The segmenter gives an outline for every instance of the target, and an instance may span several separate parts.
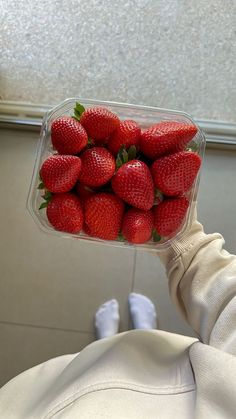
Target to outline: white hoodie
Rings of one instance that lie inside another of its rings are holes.
[[[194,222],[190,230],[181,241],[175,241],[170,249],[159,255],[166,267],[171,295],[174,302],[198,335],[199,339],[192,338],[157,330],[153,331],[134,330],[92,343],[78,354],[62,356],[37,366],[19,375],[4,386],[0,391],[0,419],[99,419],[152,419],[161,418],[182,419],[199,418],[203,419],[236,418],[236,258],[221,248],[225,242],[219,234],[205,235],[199,223]]]

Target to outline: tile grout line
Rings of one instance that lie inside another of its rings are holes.
[[[22,323],[13,322],[5,321],[1,321],[0,319],[0,324],[3,324],[11,326],[19,326],[25,327],[51,330],[67,332],[80,333],[82,334],[93,335],[93,332],[77,330],[75,329],[68,329],[55,327],[38,325]]]
[[[135,249],[134,259],[133,264],[132,279],[131,290],[132,293],[134,289],[135,278],[136,272],[136,267],[137,253],[137,249]]]
[[[135,278],[136,272],[136,267],[137,253],[137,249],[135,249],[134,254],[133,262],[132,279],[130,294],[131,293],[134,291]],[[132,321],[129,315],[128,326],[128,328],[129,330],[133,328]]]

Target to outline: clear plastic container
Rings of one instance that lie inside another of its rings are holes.
[[[48,234],[53,234],[60,237],[68,238],[72,238],[121,247],[136,247],[154,251],[161,251],[169,247],[173,239],[179,239],[184,233],[192,221],[191,218],[193,206],[197,196],[200,177],[200,171],[191,189],[187,194],[190,204],[184,221],[181,227],[172,238],[163,239],[159,242],[155,242],[151,241],[140,245],[135,245],[127,242],[119,241],[108,241],[88,236],[82,232],[78,234],[72,234],[55,230],[49,223],[47,219],[45,210],[39,210],[39,207],[42,202],[41,191],[37,189],[39,182],[39,171],[42,164],[45,159],[55,152],[52,147],[51,143],[50,132],[51,123],[56,119],[64,115],[73,115],[73,111],[76,102],[83,104],[85,108],[96,106],[104,106],[115,112],[121,120],[126,119],[133,119],[144,129],[154,124],[164,120],[173,120],[188,123],[196,124],[188,114],[178,111],[145,106],[119,103],[78,98],[74,98],[66,100],[46,113],[42,125],[37,151],[35,164],[29,193],[27,203],[27,208],[35,221],[41,230]],[[205,146],[205,138],[198,126],[198,132],[190,143],[197,151],[199,155],[203,158]]]

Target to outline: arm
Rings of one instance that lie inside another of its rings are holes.
[[[188,322],[196,332],[202,342],[236,355],[236,256],[231,255],[223,249],[224,241],[220,234],[214,234],[208,235],[204,233],[202,225],[195,220],[190,229],[181,241],[174,241],[171,248],[159,254],[160,259],[165,265],[169,282],[170,293],[171,297]]]

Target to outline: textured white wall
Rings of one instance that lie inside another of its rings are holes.
[[[77,95],[85,97],[114,100],[186,110],[196,117],[235,121],[236,95],[235,75],[236,71],[236,0],[230,0],[136,0],[42,0],[37,2],[30,0],[1,0],[0,13],[1,18],[0,27],[3,49],[1,60],[1,82],[0,91],[1,99],[29,101],[36,103],[55,103],[67,97]]]

